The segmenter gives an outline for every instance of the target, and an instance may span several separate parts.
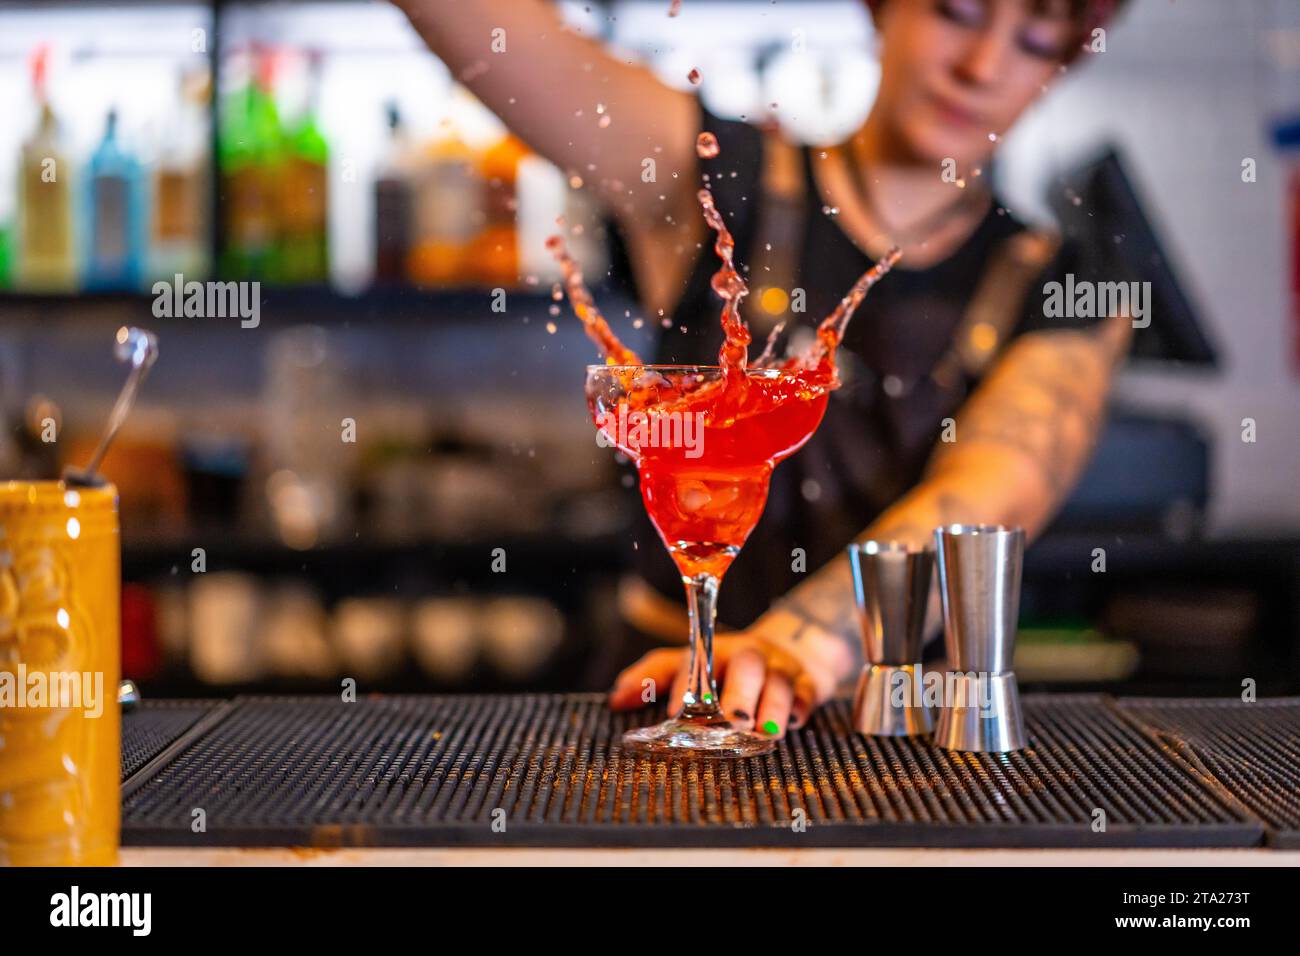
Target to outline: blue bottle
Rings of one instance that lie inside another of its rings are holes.
[[[143,171],[137,159],[121,147],[117,135],[117,113],[112,109],[108,115],[104,137],[90,159],[88,182],[88,204],[84,287],[89,290],[134,290],[141,287],[145,256],[145,204]]]

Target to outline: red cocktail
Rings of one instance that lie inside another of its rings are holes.
[[[608,364],[588,367],[585,395],[603,442],[618,447],[637,464],[644,506],[681,573],[687,593],[690,622],[689,682],[678,713],[667,722],[625,733],[623,744],[632,750],[681,755],[734,757],[762,755],[774,749],[773,740],[734,728],[722,713],[712,673],[712,651],[717,591],[721,579],[763,513],[773,467],[801,447],[820,425],[830,391],[838,386],[834,356],[848,320],[869,289],[899,258],[896,249],[863,274],[819,328],[812,348],[771,368],[779,326],[755,366],[748,363],[749,332],[740,314],[740,303],[749,290],[733,262],[734,243],[707,187],[697,193],[707,222],[717,235],[714,248],[722,263],[711,284],[724,303],[720,320],[724,336],[717,366],[647,366],[615,336],[582,281],[581,273],[557,235],[546,243],[562,265],[569,300]],[[697,150],[703,159],[717,155],[717,141],[708,132],[700,134]]]
[[[814,382],[811,373],[773,369],[749,369],[738,400],[727,393],[727,375],[721,367],[663,366],[589,366],[586,387],[589,408],[605,442],[619,448],[637,464],[642,497],[648,513],[682,575],[687,592],[691,624],[690,680],[677,716],[659,725],[629,732],[623,739],[628,748],[716,756],[752,756],[772,750],[771,740],[734,729],[719,707],[712,671],[712,648],[716,599],[719,582],[762,515],[774,466],[802,446],[817,428],[825,411],[829,386]]]

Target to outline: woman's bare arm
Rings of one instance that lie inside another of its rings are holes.
[[[536,151],[595,190],[625,228],[645,228],[694,206],[693,185],[698,179],[694,143],[699,117],[695,98],[660,83],[646,67],[619,59],[601,43],[567,26],[554,4],[545,0],[395,0],[431,49],[460,81]],[[653,160],[654,182],[645,182],[645,160]]]

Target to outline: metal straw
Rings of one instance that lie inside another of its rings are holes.
[[[65,469],[64,480],[70,484],[92,486],[100,483],[97,471],[118,431],[133,407],[138,389],[158,356],[157,337],[151,332],[140,328],[123,326],[116,332],[114,354],[118,361],[131,364],[131,370],[110,414],[104,434],[84,471],[70,466]]]

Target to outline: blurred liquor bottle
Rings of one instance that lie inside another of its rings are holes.
[[[210,94],[210,75],[205,68],[181,73],[179,79],[177,108],[164,127],[154,177],[154,199],[151,228],[151,261],[149,269],[151,277],[169,279],[178,273],[189,279],[202,279],[209,270],[208,252],[210,204],[207,101]]]
[[[479,282],[491,287],[510,287],[518,285],[520,273],[519,238],[517,223],[519,203],[518,174],[521,162],[531,154],[527,147],[515,134],[507,133],[484,152],[481,164],[485,223],[475,243],[473,261]]]
[[[107,115],[103,137],[89,160],[88,173],[85,288],[92,290],[126,290],[138,288],[142,280],[145,251],[143,171],[138,159],[121,145],[118,133],[118,112],[112,108]]]
[[[404,281],[406,264],[411,245],[413,192],[412,181],[411,145],[396,102],[389,102],[386,107],[388,136],[378,167],[374,183],[374,279],[377,284],[394,284]]]
[[[19,281],[22,286],[45,291],[70,290],[76,283],[76,267],[73,231],[71,191],[72,171],[59,124],[47,96],[48,48],[42,47],[33,58],[32,75],[34,96],[39,106],[39,118],[35,130],[22,146],[19,176]]]
[[[418,286],[466,285],[472,283],[474,242],[482,226],[482,185],[479,173],[479,158],[463,138],[454,123],[449,119],[444,122],[442,136],[425,147],[419,162],[415,179],[415,232],[408,260],[408,278]]]
[[[12,284],[13,259],[12,248],[12,233],[8,227],[0,226],[0,290],[9,289]]]
[[[276,281],[279,276],[277,232],[277,192],[283,160],[283,134],[272,90],[274,63],[270,56],[255,47],[250,54],[251,64],[247,83],[231,95],[222,109],[222,127],[218,154],[222,186],[221,195],[225,239],[222,254],[222,274],[232,278]]]
[[[321,69],[320,54],[312,53],[310,59],[310,92],[305,110],[288,131],[284,141],[284,154],[279,193],[280,272],[279,279],[287,283],[318,284],[328,281],[329,265],[327,230],[329,146],[319,127],[318,111]]]

